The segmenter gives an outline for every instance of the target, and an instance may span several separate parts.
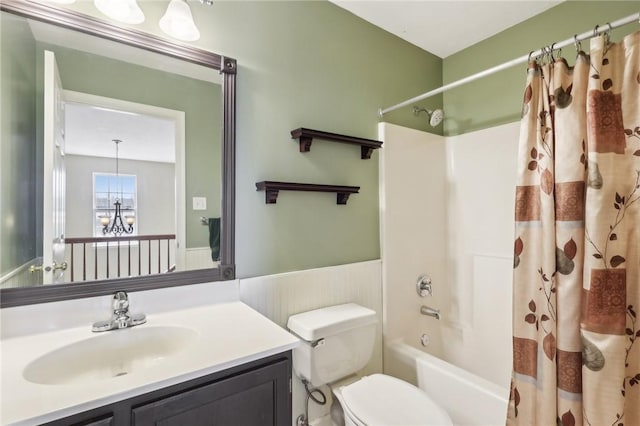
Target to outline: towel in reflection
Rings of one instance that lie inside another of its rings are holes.
[[[220,218],[209,218],[208,221],[209,239],[209,243],[211,250],[212,261],[219,261],[220,255]]]

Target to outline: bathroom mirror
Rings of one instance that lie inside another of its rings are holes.
[[[2,16],[2,156],[2,194],[0,234],[0,306],[5,307],[109,294],[119,290],[135,291],[235,278],[235,60],[131,29],[116,26],[89,16],[46,4],[22,0],[3,0],[0,4]],[[127,231],[105,232],[115,220],[119,209]],[[23,44],[25,33],[33,39]],[[47,161],[55,166],[47,170]],[[137,142],[145,138],[147,145]]]

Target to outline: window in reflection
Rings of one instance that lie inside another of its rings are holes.
[[[123,232],[129,235],[137,235],[137,226],[135,226],[135,218],[138,216],[137,211],[137,192],[136,175],[128,175],[94,172],[94,189],[93,193],[94,205],[93,215],[94,219],[94,237],[111,236],[119,235],[109,231],[114,222],[117,213],[121,218],[122,222],[122,226],[130,227],[131,231],[127,232],[128,228]],[[116,211],[116,206],[119,202],[119,212]]]

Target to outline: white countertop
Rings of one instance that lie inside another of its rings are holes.
[[[45,385],[28,382],[21,373],[29,363],[52,350],[101,334],[91,332],[91,325],[5,339],[0,342],[1,381],[0,396],[0,424],[5,425],[32,425],[50,421],[162,388],[286,351],[297,347],[298,339],[242,302],[230,302],[147,315],[147,323],[136,327],[175,326],[190,328],[200,334],[186,350],[174,356],[169,361],[155,367],[136,371],[121,377],[81,384]],[[33,321],[46,321],[46,318],[39,317]],[[118,333],[117,329],[103,333]],[[137,312],[132,304],[132,313]]]

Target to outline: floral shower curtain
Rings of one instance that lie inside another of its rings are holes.
[[[573,69],[562,58],[543,65],[530,63],[525,92],[520,136],[515,216],[513,376],[507,421],[508,425],[628,425],[640,425],[640,36],[640,32],[628,36],[621,42],[613,44],[604,36],[592,39],[590,55],[580,54]]]

